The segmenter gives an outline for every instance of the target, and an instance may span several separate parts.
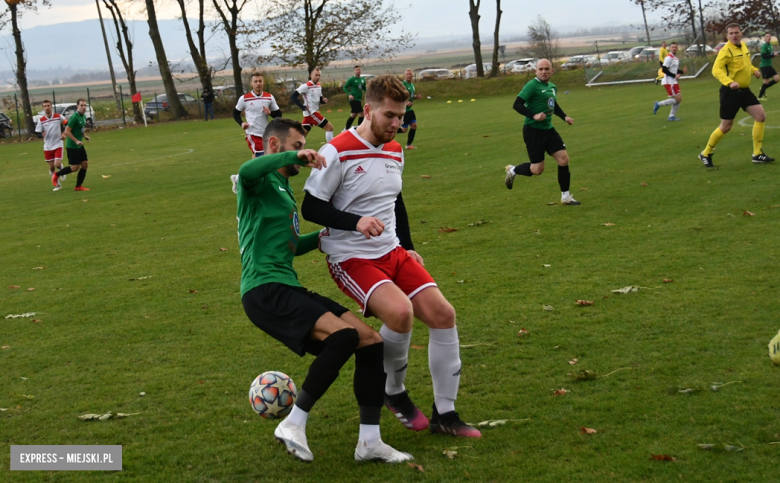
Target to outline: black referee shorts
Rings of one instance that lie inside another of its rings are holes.
[[[556,130],[553,128],[546,130],[534,128],[524,124],[523,131],[523,138],[526,145],[530,163],[535,164],[543,162],[545,157],[545,152],[550,155],[567,148]]]
[[[772,66],[767,66],[765,67],[760,67],[761,74],[763,79],[770,79],[779,74],[777,72]]]
[[[332,300],[301,287],[295,287],[279,283],[267,283],[254,288],[246,293],[242,298],[242,303],[248,317],[257,327],[302,357],[306,352],[317,355],[322,350],[323,342],[310,339],[311,331],[317,320],[323,315],[330,312],[339,317],[349,310]]]
[[[720,91],[720,118],[724,120],[734,120],[737,114],[740,109],[746,110],[749,106],[761,104],[749,88],[742,88],[734,90],[726,86],[721,86]]]
[[[349,102],[351,109],[351,113],[362,114],[363,112],[363,108],[360,100],[350,100]]]
[[[78,148],[66,148],[68,160],[69,165],[79,165],[83,162],[88,160],[86,149],[83,146]]]

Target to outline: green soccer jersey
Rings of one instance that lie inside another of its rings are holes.
[[[242,265],[241,295],[262,284],[274,282],[300,287],[296,272],[293,267],[293,258],[317,248],[319,232],[315,232],[304,236],[299,236],[299,221],[296,202],[287,178],[277,171],[280,167],[300,163],[295,151],[267,155],[245,162],[239,170],[239,182],[237,186],[237,208],[238,234]]]
[[[764,43],[761,47],[761,54],[773,54],[773,49],[770,43]],[[765,58],[764,59],[762,55],[759,67],[772,67],[772,58]]]
[[[416,94],[416,89],[413,83],[409,82],[406,82],[404,79],[403,84],[409,93],[409,102],[414,102]],[[412,110],[412,106],[407,106],[406,109],[407,112]]]
[[[361,101],[362,99],[363,93],[366,89],[366,79],[361,77],[353,76],[346,81],[343,87],[344,92],[354,97],[354,100]]]
[[[73,136],[80,141],[83,141],[84,132],[83,131],[86,124],[85,116],[77,111],[73,113],[68,121],[67,125],[71,130]],[[66,141],[66,148],[70,148],[77,149],[83,147],[80,146],[74,141],[68,137]]]
[[[553,83],[549,82],[545,83],[535,78],[525,85],[518,96],[525,100],[525,106],[535,114],[544,112],[546,116],[545,120],[541,121],[537,121],[531,117],[526,117],[524,124],[537,129],[547,130],[552,128],[552,117],[555,109],[557,88]]]

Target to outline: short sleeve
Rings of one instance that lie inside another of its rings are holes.
[[[269,109],[272,111],[276,111],[280,109],[273,95],[271,95],[271,99],[269,105]]]
[[[246,105],[244,101],[244,96],[242,95],[243,96],[239,97],[237,104],[235,108],[236,110],[243,111],[246,109]]]
[[[304,186],[304,191],[321,200],[326,201],[330,201],[332,197],[341,185],[343,179],[342,164],[339,159],[338,152],[332,145],[326,144],[318,152],[325,157],[328,166],[319,170],[313,169]]]
[[[526,84],[518,95],[518,96],[527,101],[529,101],[533,95],[533,86],[532,88],[531,82],[526,83]]]
[[[671,56],[667,56],[663,63],[664,66],[670,69],[673,61],[673,59]]]
[[[35,132],[42,133],[43,131],[43,126],[40,119],[36,122]]]
[[[308,92],[309,88],[307,83],[304,83],[296,89],[298,93],[302,94],[306,94]]]

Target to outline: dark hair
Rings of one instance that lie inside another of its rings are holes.
[[[358,65],[355,65],[353,69],[355,68],[359,68],[362,66]]]
[[[739,24],[735,23],[731,23],[726,26],[726,30],[728,31],[729,29],[736,28],[740,30],[741,32],[741,28]]]
[[[408,100],[409,93],[404,85],[398,78],[391,74],[385,74],[374,78],[367,84],[366,101],[368,103],[383,102],[385,98],[389,98],[396,102],[404,102]]]
[[[291,130],[295,130],[305,137],[306,133],[301,123],[292,119],[282,118],[274,118],[267,126],[263,134],[263,139],[268,140],[271,136],[276,137],[283,143],[285,142]]]
[[[255,72],[251,74],[251,78],[253,78],[259,76],[264,78],[264,74],[260,72]]]
[[[86,99],[82,98],[79,98],[76,103],[77,105],[83,101],[86,105],[87,103]]]
[[[673,45],[678,45],[678,42],[674,41],[669,44],[670,46]]]
[[[51,101],[47,99],[45,99],[42,101],[42,105],[47,103],[51,104]]]

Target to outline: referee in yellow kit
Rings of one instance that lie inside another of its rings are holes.
[[[721,139],[732,127],[734,119],[740,108],[744,110],[754,119],[754,123],[752,132],[753,146],[752,162],[758,164],[771,162],[775,160],[763,153],[762,144],[765,127],[765,113],[759,101],[749,88],[752,75],[760,79],[760,70],[752,65],[749,51],[747,47],[741,40],[743,35],[740,26],[735,23],[727,25],[727,34],[728,42],[719,52],[712,69],[712,74],[721,82],[720,95],[720,125],[711,135],[705,149],[698,156],[706,167],[713,167],[712,156],[716,145]]]

